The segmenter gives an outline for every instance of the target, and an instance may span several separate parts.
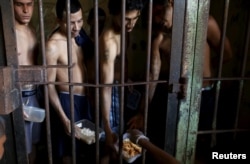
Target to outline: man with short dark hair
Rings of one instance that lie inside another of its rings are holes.
[[[83,18],[81,5],[78,0],[70,0],[70,24],[71,38],[67,38],[66,0],[58,0],[56,6],[56,12],[58,20],[59,27],[53,32],[48,41],[46,45],[46,56],[48,65],[61,65],[65,67],[48,68],[48,82],[61,82],[66,83],[70,82],[67,65],[69,64],[68,57],[67,43],[67,39],[69,39],[72,45],[72,76],[71,82],[81,84],[86,81],[85,67],[84,62],[84,53],[81,46],[78,46],[75,39],[78,36],[83,25]],[[53,122],[55,127],[54,131],[54,142],[56,146],[56,156],[63,159],[62,163],[70,163],[71,155],[71,140],[69,136],[71,133],[71,121],[75,122],[84,119],[92,120],[89,101],[86,95],[86,88],[82,85],[73,85],[74,103],[74,120],[70,120],[71,116],[70,112],[71,106],[70,102],[69,85],[59,85],[49,84],[49,99],[52,106],[54,110],[55,116],[51,121]],[[80,139],[81,131],[79,127],[75,126],[75,138]],[[79,147],[80,142],[77,140],[76,149],[76,157],[80,158],[79,150],[80,146]],[[78,159],[77,162],[81,162]]]
[[[119,83],[120,79],[121,71],[121,35],[122,25],[121,0],[109,0],[108,6],[111,16],[111,20],[107,26],[104,30],[100,37],[100,62],[101,84],[108,84]],[[102,119],[105,132],[106,136],[106,144],[112,151],[117,151],[115,144],[117,140],[115,133],[117,133],[119,128],[120,104],[120,92],[118,86],[110,87],[109,86],[101,88],[101,103]],[[128,37],[128,33],[132,31],[141,13],[142,8],[143,4],[141,0],[126,0],[125,25],[126,36]],[[127,55],[125,58],[127,59]],[[127,61],[125,64],[127,65]],[[127,79],[127,75],[125,78]],[[127,72],[127,70],[124,71]]]
[[[15,19],[15,28],[17,44],[18,62],[19,65],[33,65],[37,64],[38,54],[38,45],[34,29],[29,25],[31,19],[33,14],[34,4],[34,0],[13,0],[14,11]],[[25,131],[26,147],[27,153],[29,157],[29,163],[34,163],[36,154],[35,153],[36,145],[40,140],[41,127],[40,123],[36,123],[28,121],[25,121]],[[21,86],[22,96],[22,102],[24,106],[28,106],[39,107],[39,104],[37,98],[37,86],[32,84],[24,84]],[[24,111],[24,119],[27,119],[27,115]]]

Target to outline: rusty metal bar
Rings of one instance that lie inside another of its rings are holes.
[[[152,30],[152,17],[153,1],[151,0],[149,0],[148,13],[148,24],[147,31],[148,29],[147,42],[147,56],[146,73],[146,82],[149,82],[150,80],[149,75],[150,77],[150,66],[151,60],[150,62],[151,54],[151,48]],[[144,127],[143,131],[146,136],[147,134],[147,128],[148,116],[149,98],[149,84],[146,84],[145,87],[145,99],[144,116]],[[143,154],[142,163],[145,163],[146,161],[145,155],[145,151],[143,151]]]
[[[1,6],[1,10],[3,30],[5,46],[5,51],[6,55],[7,65],[15,69],[18,68],[17,47],[14,21],[15,23],[14,17],[13,4],[13,0],[8,1],[4,0],[5,1],[1,0],[0,2]],[[14,142],[19,144],[15,144],[16,151],[15,151],[17,159],[16,158],[17,163],[21,164],[24,163],[28,163],[28,159],[26,147],[25,136],[24,122],[22,108],[21,103],[20,103],[18,108],[11,113],[11,117],[13,125]],[[20,86],[17,84],[13,85],[20,91]],[[22,102],[21,100],[21,96],[18,97],[19,101],[20,102]]]
[[[245,43],[244,54],[243,62],[241,70],[241,76],[245,76],[246,71],[246,67],[248,54],[250,35],[250,14],[248,11],[248,22],[246,34],[247,34],[245,39],[246,39]],[[242,97],[244,84],[244,80],[242,79],[240,82],[239,86],[239,90],[237,104],[237,110],[236,117],[234,125],[235,130],[238,126],[239,117],[239,113],[241,104]],[[234,135],[234,138],[236,138],[236,132]]]
[[[75,136],[74,113],[74,102],[73,87],[72,82],[71,84],[73,77],[73,72],[72,68],[68,68],[68,75],[69,85],[70,103],[70,110],[71,118],[70,116],[71,130],[72,148],[72,163],[75,164],[76,162],[76,156],[75,151],[76,147],[75,140]],[[70,0],[67,0],[66,3],[66,8],[67,26],[67,45],[68,61],[68,65],[72,65],[72,54],[71,31],[71,26],[70,13],[71,15],[70,6]]]
[[[196,12],[196,23],[194,40],[194,57],[192,62],[193,64],[193,72],[191,76],[192,81],[191,84],[192,90],[191,88],[190,97],[189,117],[188,120],[188,128],[187,143],[186,141],[187,146],[185,154],[185,163],[194,163],[195,159],[195,147],[197,136],[196,131],[197,133],[198,127],[199,117],[199,113],[201,97],[202,94],[200,88],[202,88],[203,73],[203,69],[204,58],[203,53],[204,55],[204,50],[207,40],[206,33],[207,35],[207,28],[209,13],[210,1],[206,0],[198,0],[198,4],[196,7],[196,11],[194,7],[194,12]]]
[[[171,42],[171,57],[170,62],[169,77],[169,81],[168,85],[174,84],[175,83],[179,83],[179,81],[181,74],[181,70],[180,65],[176,64],[177,63],[183,63],[181,62],[182,54],[183,38],[184,28],[183,30],[184,24],[184,18],[186,1],[184,0],[176,0],[174,1],[173,10],[173,24]],[[164,149],[168,152],[173,155],[175,155],[176,147],[176,139],[178,138],[176,129],[177,125],[177,117],[179,109],[179,105],[178,94],[176,93],[169,93],[166,101],[168,102],[166,116],[166,123],[165,138]],[[181,143],[183,138],[182,136],[182,139],[177,139],[179,140],[181,145],[185,143]],[[183,128],[184,132],[187,128]],[[182,124],[186,126],[186,123]]]
[[[229,7],[230,0],[225,0],[224,14],[223,28],[221,36],[220,49],[220,58],[218,74],[217,78],[221,78],[222,74],[223,59],[224,51],[224,46],[226,35],[227,23]],[[220,93],[221,81],[218,81],[215,87],[216,87],[215,101],[215,105],[213,117],[212,128],[214,130],[216,129],[217,119],[218,106],[219,98]],[[211,144],[212,146],[216,144],[216,135],[212,135],[212,139]]]
[[[84,83],[72,83],[74,82],[70,83],[70,84],[75,85],[80,86],[82,85],[90,87],[99,87],[114,86],[125,86],[140,85],[144,85],[154,83],[167,83],[167,81],[162,80],[160,81],[141,82],[128,83],[124,84],[97,84],[99,85]],[[35,82],[32,84],[47,84],[62,85],[69,85],[69,84],[68,82],[46,82],[48,83],[42,82]],[[21,84],[23,83],[25,83],[28,81],[23,81],[21,82],[16,82]],[[28,82],[30,82],[29,80]]]
[[[219,133],[230,133],[233,132],[231,133],[236,132],[246,132],[250,131],[250,129],[238,129],[234,128],[234,129],[219,130],[212,130],[198,131],[197,134],[204,134]]]
[[[99,27],[98,29],[99,25],[98,17],[99,19],[98,12],[98,0],[94,0],[94,12],[95,18],[94,16],[95,28],[95,41],[94,39],[95,47],[95,51],[94,49],[95,57],[95,84],[98,85],[99,85]],[[99,112],[100,108],[99,104],[100,92],[99,88],[96,87],[95,90],[95,104],[97,104],[95,107],[95,125],[96,149],[96,164],[99,164],[100,162],[100,152],[99,135],[99,130],[98,132],[99,126],[99,119],[100,115]]]
[[[123,139],[122,132],[123,134],[124,128],[124,119],[123,121],[124,115],[124,91],[125,73],[125,65],[126,45],[126,40],[125,23],[126,5],[126,0],[122,0],[121,7],[122,18],[121,31],[121,55],[121,82],[120,82],[122,86],[121,87],[120,104],[120,118],[119,123],[120,121],[119,134],[119,141],[122,141]],[[123,163],[122,152],[122,146],[123,142],[119,142],[119,163],[121,164]]]
[[[44,91],[45,97],[44,95],[45,101],[46,119],[46,130],[47,136],[46,134],[47,139],[48,163],[51,164],[53,163],[52,151],[51,134],[50,117],[49,101],[48,90],[48,85],[44,85]],[[47,66],[46,60],[45,47],[45,40],[44,25],[43,8],[43,4],[42,0],[39,0],[38,2],[39,14],[40,32],[41,51],[42,55],[43,62],[43,66]],[[44,75],[42,81],[47,82],[47,71],[43,71]]]
[[[242,76],[243,77],[227,77],[213,78],[204,78],[203,81],[235,81],[246,80],[250,80],[250,77],[246,77]]]

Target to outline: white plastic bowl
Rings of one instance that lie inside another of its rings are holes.
[[[24,104],[23,109],[27,116],[25,119],[26,121],[37,122],[42,122],[44,120],[45,116],[45,110],[41,108],[29,106],[25,106]]]
[[[91,133],[95,133],[95,124],[90,121],[86,119],[82,119],[84,120],[77,121],[75,124],[83,130],[84,129],[91,131]],[[91,144],[95,143],[95,134],[89,136],[83,133],[81,135],[81,139],[86,143],[90,145]],[[99,128],[98,130],[99,134],[99,140],[104,132],[103,129]]]
[[[135,161],[135,160],[141,156],[141,153],[131,157],[128,157],[126,154],[126,152],[122,151],[122,155],[124,160],[128,163],[131,163]],[[130,134],[126,133],[123,135],[123,142],[125,140],[129,140],[129,135]]]

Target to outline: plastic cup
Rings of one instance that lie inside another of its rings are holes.
[[[25,106],[24,104],[23,109],[27,116],[28,117],[24,119],[27,121],[36,122],[42,122],[44,120],[45,116],[45,110],[41,108],[29,106]]]

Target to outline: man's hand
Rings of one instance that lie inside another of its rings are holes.
[[[129,129],[143,129],[144,123],[144,118],[143,114],[140,113],[136,115],[129,120],[127,124],[129,127]]]
[[[67,135],[71,136],[71,124],[70,120],[67,120],[64,125],[65,125],[64,128]],[[80,139],[81,134],[81,130],[78,126],[74,125],[75,129],[75,137],[78,139]]]
[[[119,156],[118,157],[119,153],[118,155],[119,147],[119,143],[118,136],[114,133],[106,133],[106,153],[108,154],[109,158],[110,158],[115,161],[118,160]]]
[[[118,153],[119,142],[118,141],[118,136],[114,133],[110,133],[112,134],[106,134],[106,146],[107,146],[109,151],[113,152]]]
[[[142,132],[136,129],[131,129],[127,131],[129,138],[133,143],[138,144],[139,140],[143,138],[144,139],[150,140],[142,133]]]

